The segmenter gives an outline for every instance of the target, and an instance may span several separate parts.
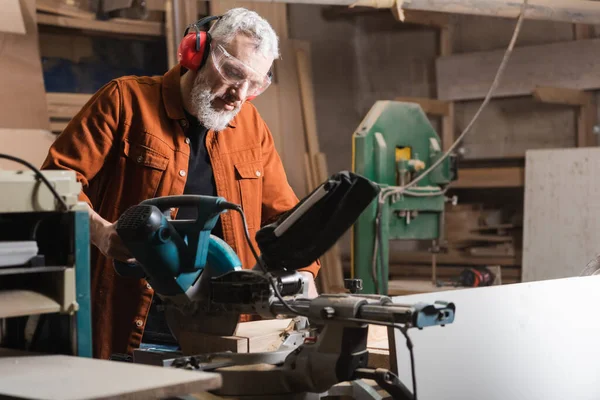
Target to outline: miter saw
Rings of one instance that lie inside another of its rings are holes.
[[[368,355],[366,348],[368,324],[378,324],[398,328],[406,337],[407,328],[450,324],[454,319],[454,305],[445,303],[405,305],[394,304],[387,296],[350,294],[324,294],[313,299],[307,298],[306,278],[297,271],[320,257],[341,237],[379,193],[379,186],[358,175],[345,171],[332,176],[291,210],[257,232],[255,239],[261,251],[260,257],[252,244],[241,207],[220,197],[196,196],[178,196],[150,199],[127,210],[118,221],[116,230],[136,260],[136,264],[115,263],[115,267],[120,274],[146,278],[165,305],[167,321],[176,338],[182,330],[222,336],[233,336],[241,314],[255,314],[264,318],[301,317],[302,325],[289,335],[279,350],[273,352],[250,354],[217,353],[167,360],[164,366],[220,372],[224,383],[218,394],[246,398],[309,398],[322,395],[339,382],[355,381],[362,378],[374,379],[396,399],[413,399],[413,395],[395,375],[387,370],[367,369]],[[244,223],[246,236],[257,262],[253,269],[243,269],[235,252],[222,240],[210,234],[220,214],[232,210],[238,212]],[[170,221],[170,208],[184,206],[198,207],[197,220]]]

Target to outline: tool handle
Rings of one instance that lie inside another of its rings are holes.
[[[116,260],[113,261],[114,268],[118,275],[125,277],[137,278],[141,279],[146,277],[145,273],[139,264],[133,263],[128,263]]]
[[[204,195],[179,195],[175,196],[166,196],[148,199],[139,204],[153,205],[160,209],[163,212],[171,208],[188,207],[193,207],[214,206],[222,202],[225,202],[225,199],[221,197],[208,196]]]

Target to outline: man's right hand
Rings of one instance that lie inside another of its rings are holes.
[[[90,239],[93,245],[94,245],[99,249],[101,253],[108,257],[116,260],[130,263],[134,263],[135,260],[125,246],[116,231],[116,223],[111,223],[107,221],[99,215],[88,206],[88,212],[90,216]]]

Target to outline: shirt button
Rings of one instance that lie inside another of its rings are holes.
[[[179,172],[180,176],[184,177],[186,174],[187,173],[183,170],[180,170]]]
[[[137,327],[141,327],[143,325],[143,321],[138,319],[138,320],[135,321],[135,323]]]
[[[190,140],[187,136],[185,139],[185,143],[189,145],[190,144]]]
[[[185,128],[186,127],[188,126],[188,121],[186,119],[182,119],[181,121],[180,119],[180,125]]]
[[[257,177],[260,177],[261,175],[261,173],[258,169],[255,173]]]
[[[137,158],[137,162],[140,163],[142,163],[143,159],[143,158],[142,156],[138,156]]]

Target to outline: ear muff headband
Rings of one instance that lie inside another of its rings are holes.
[[[208,32],[202,31],[199,28],[221,18],[221,16],[210,16],[202,19],[193,24],[189,25],[184,32],[184,37],[180,43],[178,50],[178,60],[181,66],[191,70],[197,70],[203,66],[207,60],[210,49],[211,36]],[[193,32],[189,33],[192,28]]]

